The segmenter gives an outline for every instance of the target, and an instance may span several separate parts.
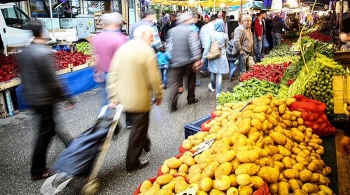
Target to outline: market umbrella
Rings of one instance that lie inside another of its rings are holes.
[[[243,5],[243,9],[244,9],[248,10],[246,9],[261,10],[267,10],[267,9],[263,2],[261,1],[250,1]],[[232,8],[232,10],[237,10],[241,8],[241,6],[234,6],[230,8]]]

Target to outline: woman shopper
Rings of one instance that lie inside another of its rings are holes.
[[[208,53],[213,42],[217,41],[221,50],[221,53],[219,57],[215,59],[210,59],[208,60],[208,64],[209,70],[211,74],[211,81],[208,86],[211,91],[216,91],[216,95],[217,97],[219,93],[221,88],[222,78],[222,74],[226,74],[229,72],[229,68],[227,59],[226,54],[226,48],[228,44],[228,36],[225,32],[225,24],[223,20],[221,19],[217,19],[214,24],[214,31],[210,32],[206,41],[206,45],[203,54],[202,61],[204,62]]]

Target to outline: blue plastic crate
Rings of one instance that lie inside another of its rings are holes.
[[[185,138],[186,140],[188,136],[193,135],[200,131],[201,129],[201,125],[206,121],[210,119],[212,117],[209,115],[205,117],[194,122],[187,124],[184,126],[185,132]]]

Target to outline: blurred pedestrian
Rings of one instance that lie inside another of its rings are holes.
[[[170,102],[170,111],[173,112],[177,110],[178,94],[178,88],[182,85],[184,76],[188,77],[187,78],[187,86],[186,86],[188,90],[187,101],[188,104],[193,104],[198,102],[198,98],[195,97],[195,93],[196,71],[199,71],[202,65],[200,58],[201,58],[201,46],[198,37],[197,32],[191,30],[189,25],[194,23],[193,18],[191,13],[183,13],[177,17],[177,21],[178,25],[170,30],[168,34],[166,46],[172,57],[170,64],[169,75],[168,82],[169,80]]]
[[[208,86],[211,91],[216,91],[216,96],[217,98],[219,94],[221,89],[222,79],[222,75],[225,74],[229,73],[229,68],[227,59],[226,54],[226,48],[229,40],[228,36],[225,32],[225,24],[223,20],[221,19],[217,19],[214,24],[214,31],[210,32],[208,37],[206,40],[205,49],[203,53],[202,61],[206,60],[206,56],[210,49],[213,42],[217,41],[219,44],[219,48],[221,49],[221,53],[219,57],[215,59],[208,59],[208,64],[209,70],[211,74],[211,81]]]
[[[238,26],[239,26],[238,21],[235,21],[234,15],[230,15],[229,18],[230,19],[228,23],[227,24],[227,31],[229,36],[230,36],[229,38],[231,39],[235,36],[230,37],[232,36],[231,35]]]
[[[262,10],[261,10],[259,14],[255,20],[254,23],[254,44],[256,60],[257,62],[261,62],[262,54],[263,39],[264,27],[263,19],[264,19],[266,15],[266,11]]]
[[[162,80],[163,84],[163,88],[166,89],[167,87],[167,78],[169,67],[170,59],[171,61],[172,57],[171,54],[167,51],[166,51],[164,46],[158,51],[157,55],[158,65],[161,72]]]
[[[214,15],[213,14],[210,18],[210,22],[208,24],[204,25],[200,31],[199,35],[202,47],[202,52],[204,51],[207,38],[209,38],[209,33],[215,30],[214,27],[215,20],[218,18]],[[207,77],[209,75],[208,64],[208,60],[206,59],[204,59],[203,66],[201,70],[200,71],[200,75],[201,73],[202,77]]]
[[[175,14],[170,14],[170,18],[168,22],[166,23],[162,29],[161,36],[161,41],[164,42],[166,41],[167,32],[171,29],[176,26],[176,19]]]
[[[163,92],[160,74],[155,53],[151,46],[150,46],[154,40],[153,31],[152,27],[145,25],[141,25],[135,29],[133,36],[134,38],[118,49],[112,60],[110,70],[107,76],[107,90],[109,101],[112,105],[118,104],[122,104],[128,118],[130,119],[132,126],[130,133],[126,159],[126,171],[129,172],[142,168],[148,165],[149,161],[140,159],[143,149],[148,153],[151,149],[151,141],[148,135],[149,117],[151,106],[151,98],[154,94],[156,105],[160,105],[163,97]]]
[[[150,9],[143,11],[143,19],[136,23],[131,26],[130,39],[132,39],[133,38],[134,30],[138,27],[142,25],[146,25],[152,27],[153,31],[154,39],[153,43],[151,45],[154,49],[156,51],[160,48],[162,47],[161,38],[160,40],[158,28],[156,24],[155,24],[157,20],[156,17],[156,13],[154,10]]]
[[[228,44],[226,51],[227,58],[229,66],[230,71],[229,72],[229,82],[232,82],[235,76],[235,74],[237,66],[236,62],[238,57],[238,54],[236,53],[234,53],[234,41],[233,36],[234,38],[234,32],[231,33],[231,38]]]
[[[252,22],[252,17],[246,14],[243,18],[242,24],[234,30],[234,53],[239,54],[238,56],[239,62],[240,71],[240,75],[244,72],[246,72],[248,68],[247,65],[248,58],[250,55],[253,49],[253,39],[250,27]]]
[[[35,19],[30,21],[27,28],[32,31],[34,37],[30,40],[30,44],[26,47],[18,55],[19,69],[25,98],[28,104],[39,116],[40,124],[35,146],[32,156],[31,173],[31,180],[38,180],[43,179],[49,176],[48,168],[46,168],[46,159],[47,151],[51,138],[56,134],[55,130],[56,124],[54,120],[54,107],[55,103],[65,100],[69,100],[69,108],[74,108],[74,102],[69,97],[65,91],[63,86],[56,75],[54,62],[52,58],[52,51],[44,45],[48,40],[42,36],[43,28],[41,21]]]
[[[288,29],[289,31],[294,30],[295,32],[295,29],[287,27],[285,24],[285,23],[282,18],[284,17],[284,14],[282,13],[280,14],[275,16],[272,20],[271,27],[272,27],[272,31],[273,47],[275,47],[281,43],[282,35],[282,33],[283,29],[287,31]]]

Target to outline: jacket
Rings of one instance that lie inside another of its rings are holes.
[[[288,28],[285,24],[283,20],[283,19],[278,16],[275,16],[275,17],[272,21],[271,25],[272,29],[272,33],[279,33],[281,34],[282,32],[283,27],[286,30],[293,30],[292,28]]]
[[[47,105],[53,104],[57,102],[69,99],[67,94],[64,89],[62,83],[60,83],[55,71],[55,66],[53,60],[53,53],[45,46],[38,44],[31,43],[28,47],[24,48],[22,52],[18,53],[18,57],[20,76],[22,81],[24,96],[28,104],[32,106]]]
[[[261,20],[258,18],[256,18],[254,22],[254,34],[258,37],[262,37],[263,33],[263,25],[262,20]]]
[[[206,41],[206,45],[203,53],[203,57],[202,59],[203,61],[206,57],[206,56],[210,49],[211,45],[215,40],[219,42],[219,45],[221,49],[221,54],[219,58],[208,60],[208,68],[210,72],[215,73],[222,74],[226,74],[229,72],[229,68],[227,59],[226,54],[226,49],[228,42],[228,36],[226,33],[222,32],[212,31],[208,36]]]
[[[227,23],[228,35],[230,40],[231,38],[231,33],[233,33],[235,29],[239,26],[238,22],[233,20],[231,20]]]
[[[227,60],[230,61],[236,61],[238,56],[238,54],[236,53],[234,53],[234,39],[231,39],[228,43],[228,45],[226,49]]]
[[[158,52],[157,55],[158,65],[160,66],[165,65],[169,65],[170,61],[172,58],[172,57],[168,51],[164,52]]]
[[[172,61],[171,59],[169,68],[178,68],[192,63],[196,60],[200,59],[201,55],[201,45],[196,32],[192,31],[188,24],[181,24],[169,30],[167,37],[167,44],[166,42],[167,50],[172,56]]]
[[[162,99],[163,93],[160,71],[158,67],[156,56],[153,49],[146,42],[139,40],[131,40],[118,49],[113,58],[111,63],[109,72],[107,75],[106,91],[109,102],[122,104],[124,109],[126,112],[137,113],[149,112],[151,108],[151,96],[153,95],[158,100]]]
[[[246,28],[242,23],[241,25],[236,28],[234,32],[234,53],[239,53],[241,50],[247,53],[249,53],[252,51],[253,45],[253,40],[251,31],[247,29]]]

